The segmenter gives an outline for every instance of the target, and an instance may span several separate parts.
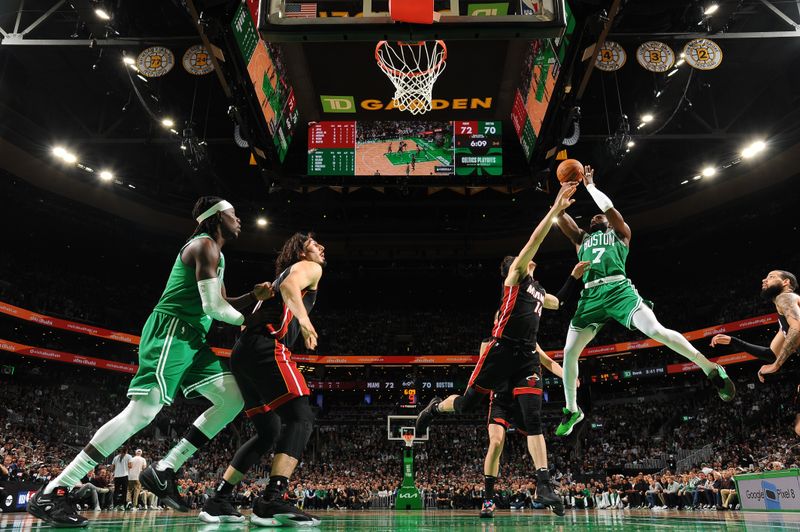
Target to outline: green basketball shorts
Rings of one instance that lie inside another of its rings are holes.
[[[196,388],[221,377],[227,373],[220,360],[206,343],[204,335],[179,318],[159,312],[153,312],[146,322],[142,332],[139,348],[139,368],[129,385],[127,396],[147,395],[153,387],[158,387],[161,393],[161,402],[168,405],[172,403],[179,387],[187,398],[197,395]]]
[[[652,302],[643,299],[628,278],[623,280],[582,290],[576,311],[570,323],[571,328],[580,330],[589,327],[600,328],[607,322],[613,319],[630,329],[634,329],[631,322],[634,313],[643,303],[652,308]]]

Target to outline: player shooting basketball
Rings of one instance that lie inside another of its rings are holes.
[[[452,395],[444,400],[435,397],[417,417],[415,434],[424,434],[436,416],[446,413],[466,413],[477,407],[483,395],[496,390],[508,391],[520,406],[523,430],[527,433],[528,448],[536,468],[537,490],[536,501],[548,506],[558,515],[564,516],[563,503],[550,484],[546,445],[543,435],[541,419],[542,385],[540,361],[535,349],[542,308],[558,309],[567,296],[563,295],[576,279],[571,276],[557,296],[546,293],[544,289],[532,276],[536,266],[532,259],[552,226],[553,218],[573,202],[571,198],[577,188],[577,183],[568,183],[561,188],[553,206],[537,226],[517,257],[508,256],[501,262],[501,274],[504,279],[502,300],[490,343],[482,352],[463,395]]]
[[[722,367],[711,362],[697,350],[679,333],[660,324],[651,309],[652,303],[642,298],[626,274],[625,266],[630,247],[631,229],[608,197],[596,187],[593,180],[594,172],[590,166],[586,166],[583,172],[576,173],[574,180],[583,182],[590,195],[602,212],[592,218],[588,231],[581,230],[569,215],[562,211],[557,216],[557,225],[575,246],[580,261],[590,261],[590,267],[583,277],[584,287],[575,313],[569,327],[565,344],[563,365],[566,402],[561,423],[555,433],[560,436],[567,436],[585,416],[577,404],[576,389],[578,374],[578,359],[581,352],[605,323],[613,319],[630,329],[636,329],[698,365],[716,388],[722,401],[731,401],[735,395],[735,386]]]

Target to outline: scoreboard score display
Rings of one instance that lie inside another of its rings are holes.
[[[461,121],[454,124],[455,150],[455,158],[454,165],[456,175],[502,175],[502,139],[501,122],[491,121]]]
[[[364,176],[397,175],[414,176],[447,175],[468,176],[473,175],[498,176],[502,174],[502,123],[498,121],[357,122],[353,121],[323,121],[309,123],[308,134],[307,175],[336,176]]]

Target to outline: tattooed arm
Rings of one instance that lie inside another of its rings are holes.
[[[785,317],[789,325],[789,329],[779,353],[777,354],[776,361],[772,364],[762,366],[758,373],[759,381],[764,382],[763,375],[777,372],[786,360],[800,349],[800,296],[794,293],[787,292],[779,295],[775,298],[776,307],[779,313]]]

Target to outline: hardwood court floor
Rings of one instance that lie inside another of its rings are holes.
[[[498,511],[492,520],[478,518],[475,511],[396,511],[375,510],[371,511],[321,511],[316,513],[322,520],[321,530],[382,532],[389,531],[423,532],[430,531],[487,531],[542,530],[565,531],[579,530],[608,531],[638,531],[671,530],[682,532],[708,532],[725,530],[740,531],[767,531],[800,530],[800,514],[787,512],[768,513],[750,512],[727,512],[705,511],[701,512],[628,510],[568,510],[564,517],[560,518],[547,511]],[[88,512],[83,514],[92,520],[88,530],[139,532],[144,531],[222,531],[269,530],[244,524],[211,525],[200,522],[196,512],[181,514],[170,511],[140,512]],[[26,513],[0,514],[0,530],[41,530],[51,528]]]

